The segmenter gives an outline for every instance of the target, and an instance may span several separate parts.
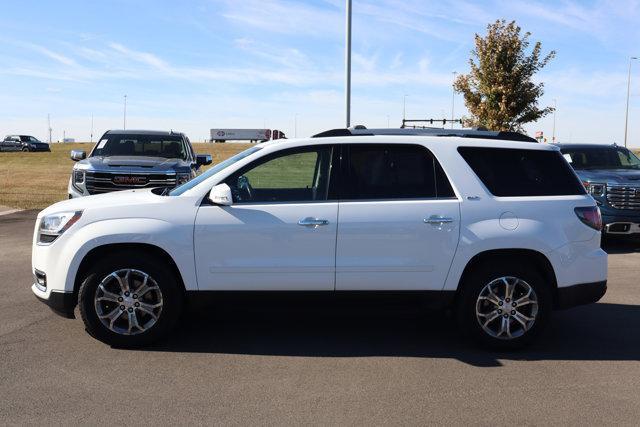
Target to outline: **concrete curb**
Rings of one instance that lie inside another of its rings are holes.
[[[0,206],[0,216],[2,216],[7,215],[15,213],[20,212],[23,210],[21,209],[16,209],[3,206]]]

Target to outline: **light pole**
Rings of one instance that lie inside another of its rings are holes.
[[[406,94],[404,94],[403,99],[403,120],[407,119],[406,118],[406,99],[408,95]],[[403,124],[404,126],[404,123]]]
[[[387,115],[387,128],[390,128],[390,115]]]
[[[552,143],[555,143],[556,139],[555,133],[556,131],[556,119],[557,103],[557,99],[554,98],[553,100],[554,104],[553,121],[552,138]]]
[[[452,75],[453,73],[452,93],[451,115],[451,129],[453,129],[454,125],[454,114],[455,94],[455,83],[457,72],[453,70]]]
[[[125,93],[124,98],[124,107],[123,124],[123,130],[126,130],[126,118],[127,100],[127,96]]]
[[[294,138],[297,138],[297,123],[298,113],[296,113],[294,117]]]
[[[92,113],[91,118],[91,127],[90,140],[91,144],[93,142],[93,138],[94,122],[94,117]]]
[[[625,123],[624,138],[624,143],[625,149],[627,146],[628,124],[629,104],[630,94],[631,72],[632,60],[636,60],[639,58],[637,57],[630,57],[629,63],[628,74],[627,96],[626,103]]]
[[[350,128],[351,87],[351,32],[352,0],[346,0],[346,18],[345,63],[345,87],[346,127]]]

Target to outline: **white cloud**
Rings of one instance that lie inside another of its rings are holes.
[[[24,42],[26,43],[18,43],[25,47],[41,54],[57,62],[67,66],[75,66],[77,65],[75,61],[67,56],[61,54],[53,51],[40,45]]]
[[[294,1],[270,0],[245,0],[239,1],[232,0],[224,2],[226,10],[222,12],[222,16],[242,27],[250,26],[257,29],[275,33],[302,35],[320,37],[326,37],[340,32],[343,19],[343,14],[336,10],[318,7]]]

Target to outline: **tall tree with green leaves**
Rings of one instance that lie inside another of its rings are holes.
[[[491,130],[510,131],[521,131],[524,124],[538,120],[553,111],[552,107],[538,108],[538,101],[544,92],[544,83],[534,83],[533,77],[540,70],[556,55],[554,50],[541,58],[541,43],[537,41],[529,53],[530,35],[528,31],[521,36],[521,28],[513,21],[508,23],[504,20],[498,20],[487,26],[487,33],[484,37],[475,34],[475,48],[469,61],[470,73],[458,76],[454,83],[454,90],[463,94],[466,106],[471,116],[466,120],[469,125],[486,127]]]

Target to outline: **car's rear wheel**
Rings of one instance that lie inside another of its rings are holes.
[[[123,252],[108,257],[98,262],[85,277],[79,291],[79,304],[81,316],[90,335],[101,341],[111,345],[122,347],[132,347],[143,346],[166,336],[176,324],[182,309],[183,295],[173,272],[161,261],[139,253]]]
[[[458,321],[464,333],[480,344],[496,349],[504,350],[520,348],[528,344],[542,331],[550,316],[552,300],[551,287],[537,272],[524,268],[482,268],[469,274],[461,290],[458,301],[457,313]]]

